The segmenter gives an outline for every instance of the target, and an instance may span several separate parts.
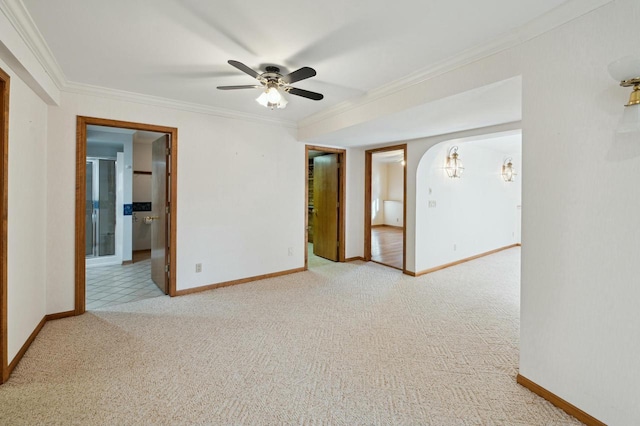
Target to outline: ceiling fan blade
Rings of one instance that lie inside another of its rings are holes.
[[[229,90],[244,89],[248,89],[261,88],[264,86],[260,85],[241,85],[237,86],[218,86],[217,89],[222,90]]]
[[[323,99],[324,97],[322,94],[305,90],[297,88],[290,87],[285,90],[289,93],[299,96],[318,101]]]
[[[282,77],[282,81],[287,84],[291,84],[314,76],[316,75],[316,71],[312,68],[308,67],[303,67],[287,75]]]
[[[233,60],[229,60],[228,63],[243,72],[257,79],[259,75],[259,73],[255,71],[246,65],[238,61]]]

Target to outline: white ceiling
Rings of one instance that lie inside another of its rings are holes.
[[[381,0],[325,0],[321,2],[305,2],[290,0],[257,1],[175,0],[134,1],[129,0],[22,0],[59,64],[68,82],[111,88],[294,122],[342,102],[358,98],[368,91],[435,65],[464,51],[496,41],[562,4],[566,0],[399,0],[392,3]],[[294,86],[323,93],[326,99],[318,102],[290,95],[287,109],[272,111],[257,104],[258,90],[218,91],[215,86],[252,84],[256,81],[227,64],[228,59],[238,60],[257,70],[263,70],[267,64],[274,64],[289,72],[306,65],[316,69],[318,76],[294,84]],[[414,123],[422,112],[418,109],[403,119]],[[386,124],[381,123],[373,127],[386,129],[386,141],[394,138]],[[474,122],[497,121],[486,113],[486,117],[475,117]],[[509,96],[503,110],[513,107],[515,97]],[[360,136],[373,129],[358,129]],[[423,135],[424,130],[416,129],[416,134]]]

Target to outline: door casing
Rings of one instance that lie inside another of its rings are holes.
[[[0,68],[0,192],[0,212],[1,216],[0,247],[0,384],[8,380],[10,371],[9,367],[8,352],[8,319],[7,315],[8,305],[8,295],[7,291],[8,285],[7,264],[8,200],[8,150],[9,104],[10,76]]]
[[[170,267],[174,270],[169,274],[168,293],[171,297],[176,295],[176,280],[175,267],[176,263],[177,221],[177,152],[178,128],[155,125],[91,117],[77,116],[76,145],[76,190],[75,225],[75,315],[82,315],[86,310],[85,254],[84,249],[86,228],[85,223],[85,197],[86,193],[85,180],[85,165],[87,145],[86,141],[87,125],[94,125],[170,134],[170,161],[167,165],[167,181],[170,186],[171,201],[169,209],[171,217],[169,234],[166,240]]]
[[[309,151],[318,151],[338,154],[338,159],[340,164],[339,171],[339,203],[338,234],[339,243],[338,258],[339,262],[345,262],[345,223],[346,201],[346,150],[312,145],[305,145],[305,164],[304,168],[305,172],[304,176],[305,182],[305,196],[304,215],[305,219],[304,238],[304,247],[305,259],[304,269],[308,270],[308,207],[309,203],[308,190],[308,180],[309,164],[308,166]]]
[[[372,156],[375,153],[399,150],[403,150],[404,158],[406,162],[407,154],[407,144],[398,145],[368,150],[365,151],[365,219],[364,217],[365,228],[364,259],[371,262],[371,224],[372,172]],[[404,168],[403,199],[403,264],[402,269],[403,273],[407,274],[406,265],[406,219],[407,179],[406,165]]]

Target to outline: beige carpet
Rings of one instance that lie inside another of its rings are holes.
[[[172,299],[165,297],[130,303],[47,324],[9,380],[0,390],[0,424],[315,424],[552,425],[580,424],[563,412],[515,383],[518,361],[519,249],[513,249],[419,278],[404,276],[395,270],[372,263],[331,264],[302,273]]]

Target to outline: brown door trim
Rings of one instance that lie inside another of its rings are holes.
[[[0,384],[4,383],[8,378],[10,373],[8,359],[8,290],[7,258],[8,208],[8,147],[9,109],[10,76],[0,68],[0,114],[3,114],[0,118],[0,190],[2,193],[0,196],[0,213],[2,216],[1,224],[0,247]]]
[[[75,315],[81,315],[86,311],[85,300],[85,255],[84,251],[85,239],[85,218],[86,172],[85,168],[86,154],[86,139],[87,125],[95,125],[170,134],[171,138],[170,144],[171,160],[167,167],[169,174],[167,182],[170,187],[170,231],[167,241],[167,249],[170,257],[169,296],[176,296],[176,266],[177,194],[177,145],[178,139],[177,128],[147,124],[89,117],[77,116],[76,152],[76,190],[75,223]]]
[[[340,166],[339,167],[339,222],[338,226],[339,230],[339,241],[338,262],[345,262],[345,223],[346,201],[346,150],[312,145],[305,145],[305,173],[304,177],[305,181],[305,201],[304,210],[305,214],[304,243],[304,270],[308,270],[308,207],[309,203],[308,194],[308,177],[309,169],[308,158],[310,150],[338,154]]]
[[[371,262],[371,194],[372,172],[372,155],[375,153],[399,150],[403,150],[405,162],[407,157],[407,144],[403,144],[373,149],[365,151],[365,212],[364,259]],[[403,262],[402,271],[406,274],[406,223],[407,171],[406,164],[404,168],[403,199]]]

